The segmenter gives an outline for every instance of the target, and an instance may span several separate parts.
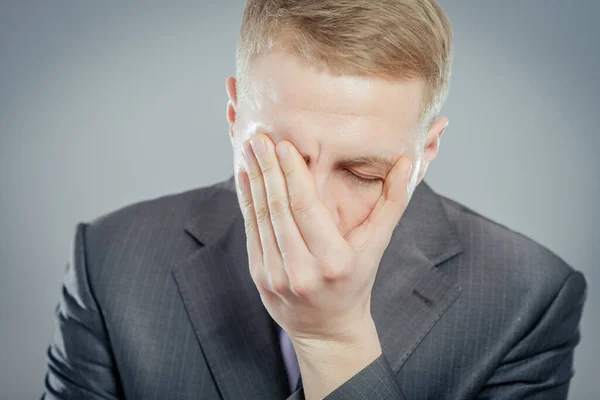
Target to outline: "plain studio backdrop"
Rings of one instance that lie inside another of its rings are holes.
[[[234,74],[235,46],[245,0],[169,2],[77,1],[2,1],[0,8],[0,397],[8,399],[38,398],[42,391],[47,347],[52,339],[55,309],[76,223],[89,220],[129,203],[212,184],[233,174],[226,112],[225,78]],[[600,2],[552,0],[446,1],[441,1],[451,20],[455,35],[455,52],[450,96],[443,112],[451,119],[438,156],[425,177],[435,190],[549,247],[572,266],[584,272],[590,287],[582,324],[582,341],[575,354],[575,374],[570,391],[573,399],[597,399],[600,325],[598,293],[600,246],[598,198],[600,194],[600,163],[596,154],[600,148],[599,115]]]

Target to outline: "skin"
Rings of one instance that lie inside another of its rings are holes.
[[[422,131],[418,112],[424,87],[418,80],[390,82],[377,78],[338,76],[315,70],[290,53],[273,51],[255,60],[246,78],[250,89],[245,98],[238,101],[235,78],[229,77],[226,82],[228,96],[227,115],[234,154],[237,194],[245,222],[250,273],[268,313],[289,335],[297,353],[306,399],[322,399],[377,358],[382,351],[370,310],[371,292],[380,260],[417,184],[422,180],[428,165],[437,155],[440,139],[448,121],[446,117],[439,117],[426,132]],[[380,157],[389,161],[380,165],[358,157]]]

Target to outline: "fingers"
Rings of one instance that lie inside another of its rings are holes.
[[[280,162],[275,151],[275,147],[271,139],[265,135],[260,134],[253,137],[251,140],[253,150],[261,170],[265,186],[268,210],[270,215],[270,219],[280,252],[283,259],[297,259],[302,253],[304,248],[307,253],[308,250],[292,214],[290,208],[286,183],[285,179],[280,166]]]
[[[327,257],[343,249],[344,242],[338,229],[325,206],[322,202],[316,188],[312,177],[306,166],[304,158],[290,142],[282,141],[276,144],[276,149],[285,178],[291,211],[306,245],[312,254],[318,257]]]
[[[253,140],[252,147],[250,141],[245,141],[242,146],[242,150],[247,164],[247,171],[250,184],[250,189],[254,211],[254,217],[260,239],[262,254],[262,263],[270,289],[277,293],[281,293],[289,287],[289,280],[284,269],[283,261],[272,224],[268,201],[267,191],[262,170],[255,155],[254,148],[260,153],[260,144]]]
[[[242,212],[244,216],[245,229],[247,240],[247,250],[249,263],[250,273],[254,281],[259,285],[265,286],[266,282],[266,275],[263,269],[263,261],[262,246],[258,229],[249,179],[246,171],[241,171],[238,175],[238,185],[241,193]]]

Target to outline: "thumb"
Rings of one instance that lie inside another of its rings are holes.
[[[412,162],[408,157],[402,156],[396,162],[387,176],[384,182],[382,193],[380,197],[367,218],[363,223],[349,232],[346,236],[347,241],[357,250],[362,251],[369,247],[387,247],[392,234],[405,210],[409,200],[409,183],[411,182],[412,168]]]

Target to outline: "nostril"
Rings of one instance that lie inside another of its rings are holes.
[[[308,165],[310,161],[310,157],[309,156],[305,156],[303,157],[306,164]]]

